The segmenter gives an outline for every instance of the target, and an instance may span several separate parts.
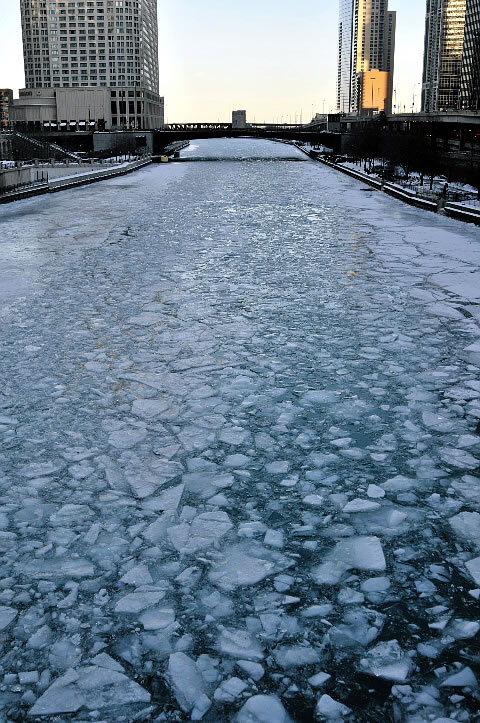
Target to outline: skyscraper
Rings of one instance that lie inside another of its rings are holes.
[[[479,108],[480,20],[480,0],[427,0],[425,32],[424,59],[422,93],[422,110],[428,112],[443,110],[465,108]]]
[[[109,89],[111,97],[111,125],[125,127],[153,127],[163,121],[163,100],[159,95],[157,0],[20,0],[26,85],[26,91],[35,90],[38,97],[47,97],[50,92],[41,89],[53,90],[52,96],[65,100],[71,116],[74,111],[69,106],[70,99],[77,105],[83,105],[81,98],[100,98],[102,93],[67,93],[66,89]],[[28,98],[28,93],[21,94],[21,98]]]
[[[396,13],[388,10],[388,0],[340,0],[337,90],[337,108],[342,112],[354,112],[362,114],[370,114],[384,110],[390,112],[391,108],[394,64]]]
[[[465,26],[464,47],[460,88],[460,104],[461,108],[471,110],[480,110],[480,0],[468,0]]]

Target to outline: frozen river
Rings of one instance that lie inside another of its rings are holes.
[[[0,723],[25,720],[118,722],[195,720],[281,723],[321,720],[422,722],[474,721],[479,707],[480,489],[480,240],[477,228],[412,208],[310,160],[290,146],[257,140],[195,142],[182,156],[195,162],[153,166],[123,178],[13,204],[0,210],[0,550]]]

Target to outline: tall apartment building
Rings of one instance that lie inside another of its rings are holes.
[[[15,105],[15,116],[19,123],[22,119],[21,107],[23,103],[25,123],[46,123],[45,117],[51,117],[52,97],[59,100],[57,105],[58,116],[54,123],[69,125],[73,123],[94,123],[101,127],[148,128],[163,126],[163,101],[159,92],[157,0],[20,0],[26,85]],[[42,98],[51,99],[43,104],[43,115],[35,112],[42,104]]]
[[[382,111],[391,112],[394,64],[396,20],[396,13],[388,10],[388,0],[340,0],[339,13],[337,96],[337,107],[340,112],[355,113],[366,115]]]
[[[427,0],[425,31],[424,60],[422,91],[422,110],[428,112],[462,108],[479,109],[480,41],[480,0]]]

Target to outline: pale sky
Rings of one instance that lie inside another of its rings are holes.
[[[247,0],[158,0],[160,60],[160,93],[165,96],[166,117],[170,122],[230,120],[232,109],[246,109],[249,121],[280,121],[309,120],[313,111],[335,110],[336,57],[338,25],[338,0]],[[397,10],[397,27],[394,84],[398,106],[411,111],[414,92],[416,109],[419,105],[424,33],[425,0],[390,0],[388,9]],[[17,97],[19,88],[24,86],[19,0],[0,0],[0,87],[12,87]]]

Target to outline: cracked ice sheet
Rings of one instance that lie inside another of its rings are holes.
[[[450,660],[473,659],[479,626],[471,607],[478,599],[478,433],[480,381],[474,355],[479,339],[474,293],[437,280],[439,275],[479,274],[476,229],[411,208],[321,166],[303,161],[305,157],[287,146],[246,140],[203,142],[188,154],[235,155],[233,162],[154,167],[122,179],[5,209],[9,249],[24,248],[19,264],[33,264],[38,281],[26,302],[16,296],[1,336],[8,353],[0,358],[3,386],[0,392],[0,528],[1,568],[0,715],[63,715],[83,721],[98,709],[101,720],[174,719],[186,711],[195,719],[295,720],[299,709],[305,717],[352,715],[374,719],[400,717],[468,719],[474,709],[467,695],[452,700],[451,689],[477,685],[470,667]],[[79,209],[93,219],[82,231]],[[423,673],[434,659],[435,677]],[[159,703],[156,681],[166,686]]]

